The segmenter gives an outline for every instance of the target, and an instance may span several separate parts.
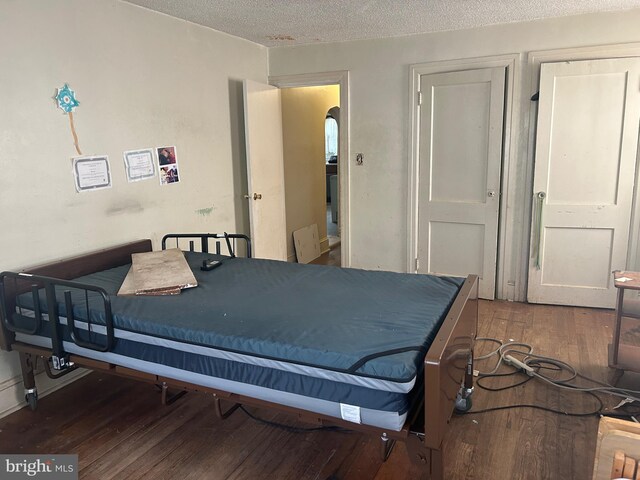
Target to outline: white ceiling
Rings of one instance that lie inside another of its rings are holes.
[[[391,37],[431,32],[463,29],[489,25],[565,16],[602,11],[624,10],[640,7],[640,0],[359,0],[124,0],[131,3],[202,25],[267,46],[277,46]]]

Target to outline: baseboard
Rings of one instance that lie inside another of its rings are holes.
[[[24,398],[24,391],[21,374],[5,381],[0,384],[0,418],[8,415],[20,409],[26,405]],[[83,369],[79,369],[58,380],[49,379],[44,373],[36,376],[36,384],[38,391],[38,397],[41,398],[63,387],[81,377],[87,375],[91,371]]]

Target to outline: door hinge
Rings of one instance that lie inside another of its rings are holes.
[[[419,106],[422,105],[422,93],[423,92],[419,91],[417,93],[417,102]]]
[[[419,267],[420,263],[419,262],[419,258],[416,258],[415,261],[415,268],[416,272],[419,271]]]

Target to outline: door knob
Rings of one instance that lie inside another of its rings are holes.
[[[491,197],[492,198],[496,196],[497,195],[496,191],[492,190],[491,190],[489,191],[488,192],[488,197]]]
[[[262,198],[262,194],[256,193],[254,193],[253,198],[254,200],[258,200]],[[245,194],[244,197],[245,199],[249,199],[251,198],[250,195]]]

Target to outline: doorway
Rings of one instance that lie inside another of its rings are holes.
[[[329,264],[347,267],[351,264],[350,240],[349,205],[350,201],[348,175],[349,177],[349,144],[348,140],[349,128],[349,110],[348,106],[349,74],[346,70],[333,72],[269,77],[270,84],[279,88],[284,92],[289,89],[303,91],[300,87],[333,88],[337,94],[332,104],[325,104],[325,108],[320,114],[321,126],[319,130],[319,138],[321,146],[320,171],[323,183],[321,188],[320,203],[323,217],[318,220],[319,231],[322,223],[326,229],[327,206],[326,185],[326,168],[324,122],[329,111],[336,117],[338,125],[338,140],[336,196],[339,200],[337,211],[338,228],[340,243],[329,249],[329,238],[324,242],[326,253],[321,257],[330,256]],[[290,197],[288,186],[293,184],[293,189],[299,188],[298,181],[299,177],[294,176],[286,181],[286,198]],[[283,137],[288,136],[286,125],[283,132]],[[292,204],[287,200],[287,208]],[[292,208],[300,208],[296,203]],[[336,106],[339,110],[331,110]],[[293,260],[296,256],[287,258]]]
[[[326,221],[327,225],[327,237],[329,250],[334,250],[339,248],[340,243],[339,212],[339,197],[338,193],[339,177],[339,172],[338,168],[339,160],[339,136],[340,106],[334,106],[327,111],[325,122],[325,141],[326,195],[327,205],[326,209],[327,215]]]
[[[334,117],[326,118],[329,110],[338,116],[340,96],[340,90],[338,85],[285,88],[281,89],[283,152],[286,223],[287,237],[287,260],[298,261],[293,239],[294,232],[315,225],[317,229],[320,254],[327,254],[330,249],[332,239],[334,248],[337,235],[328,235],[333,231],[337,231],[338,212],[337,169],[339,164],[338,155],[338,123]],[[329,210],[329,222],[326,218]]]
[[[259,257],[295,261],[296,257],[293,249],[292,232],[287,232],[287,209],[291,216],[299,215],[300,206],[315,209],[316,202],[295,202],[292,192],[285,193],[285,176],[283,142],[284,130],[294,131],[289,137],[296,140],[292,143],[292,165],[298,169],[307,156],[296,151],[297,147],[309,144],[304,132],[297,136],[295,130],[300,130],[299,119],[311,118],[315,120],[315,116],[306,117],[293,109],[292,121],[288,119],[289,127],[285,128],[282,111],[282,97],[288,89],[294,96],[306,90],[298,85],[314,87],[319,91],[333,89],[336,93],[333,104],[344,104],[340,114],[342,120],[339,125],[338,157],[348,158],[348,71],[317,74],[294,75],[270,78],[272,85],[261,84],[247,80],[243,82],[244,90],[245,136],[247,168],[247,192],[243,197],[248,201],[250,230],[255,253],[261,252]],[[350,266],[348,161],[338,163],[339,178],[337,184],[337,190],[340,200],[339,209],[341,244],[337,252],[332,255],[340,259],[333,265]],[[300,185],[311,178],[305,171],[296,176],[294,169],[287,169],[294,174],[287,183],[298,192],[305,191]],[[317,223],[297,222],[307,227],[320,225],[325,231],[325,191],[320,197],[322,204],[322,216]],[[321,165],[324,169],[324,124],[320,125],[319,131]],[[281,219],[269,233],[268,217]],[[319,236],[310,228],[306,228],[303,236]],[[313,180],[314,185],[308,191],[318,193],[317,182]],[[297,102],[297,107],[305,109],[307,101]],[[321,118],[323,122],[328,108],[332,108],[325,105]],[[288,197],[293,207],[287,208],[285,198]],[[264,188],[269,192],[265,195],[260,190]],[[316,163],[311,169],[316,170]]]

